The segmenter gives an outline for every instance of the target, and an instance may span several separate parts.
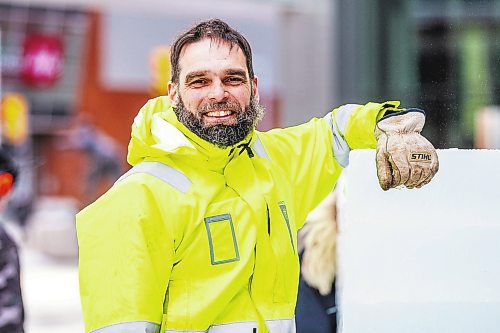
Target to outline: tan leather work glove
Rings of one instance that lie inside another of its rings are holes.
[[[439,161],[434,147],[427,139],[420,134],[425,122],[425,115],[424,111],[417,109],[409,109],[405,111],[387,114],[378,121],[375,130],[375,136],[377,140],[376,156],[377,174],[381,188],[385,190],[402,185],[408,188],[421,187],[430,182],[433,177],[439,169]]]

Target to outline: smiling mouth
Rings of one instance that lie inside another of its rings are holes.
[[[202,116],[204,120],[204,124],[209,126],[216,125],[233,125],[237,122],[236,117],[236,112],[229,110],[218,110],[216,111],[210,111],[203,114]]]
[[[227,110],[226,110],[223,110],[219,111],[211,111],[204,114],[204,116],[213,117],[226,117],[231,115],[235,112]]]

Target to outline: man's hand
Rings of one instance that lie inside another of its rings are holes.
[[[438,170],[439,166],[438,156],[432,144],[424,137],[420,134],[425,122],[425,115],[423,111],[418,109],[409,109],[402,112],[392,113],[383,117],[376,125],[375,134],[377,141],[376,156],[377,174],[381,188],[384,190],[402,185],[404,185],[408,188],[419,188],[428,183],[429,183]]]

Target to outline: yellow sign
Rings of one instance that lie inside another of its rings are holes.
[[[1,106],[1,125],[3,137],[5,139],[12,144],[22,144],[26,139],[28,135],[28,104],[26,99],[23,95],[15,93],[8,93],[3,96]]]
[[[152,82],[150,87],[152,96],[166,95],[167,91],[167,85],[170,79],[171,74],[170,53],[170,48],[167,46],[159,46],[154,48],[151,52],[150,57],[150,68],[152,76]]]

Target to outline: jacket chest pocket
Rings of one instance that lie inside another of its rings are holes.
[[[207,233],[210,253],[211,264],[214,265],[222,264],[240,260],[239,252],[232,218],[230,214],[224,214],[220,215],[212,216],[204,218]]]
[[[284,201],[279,201],[270,208],[271,218],[270,237],[274,253],[278,259],[276,263],[276,273],[273,291],[273,301],[277,303],[290,302],[296,297],[298,270],[297,243],[295,224],[293,220],[293,215],[290,214]]]
[[[296,252],[296,234],[295,225],[292,225],[290,220],[286,206],[284,202],[280,201],[278,204],[281,215],[284,221],[289,238],[292,249],[295,254]]]
[[[268,232],[272,242],[275,253],[282,257],[284,255],[289,256],[296,256],[297,252],[297,232],[293,218],[290,214],[284,201],[280,201],[275,204],[268,205]]]

